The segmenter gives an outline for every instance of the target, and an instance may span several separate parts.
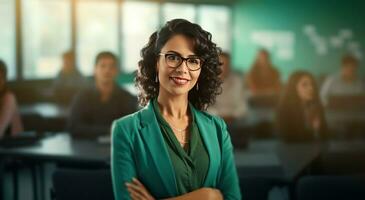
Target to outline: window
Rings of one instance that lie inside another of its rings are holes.
[[[138,2],[126,2],[122,4],[122,39],[122,46],[123,58],[122,56],[123,70],[125,72],[131,72],[137,69],[138,63],[140,59],[140,51],[147,43],[151,34],[158,29],[159,22],[158,13],[158,3]]]
[[[190,21],[195,23],[196,21],[196,11],[194,6],[190,4],[186,4],[170,3],[165,3],[167,4],[163,4],[163,24],[168,21],[172,19],[178,18],[182,18]]]
[[[9,78],[16,79],[16,52],[20,53],[22,60],[20,68],[22,77],[26,79],[33,79],[54,78],[60,70],[62,63],[62,53],[73,49],[76,53],[76,64],[82,74],[88,76],[93,75],[94,60],[97,54],[102,51],[111,51],[121,58],[120,63],[121,70],[126,73],[130,73],[136,70],[140,59],[140,51],[147,43],[151,34],[168,21],[177,18],[183,18],[198,24],[211,33],[214,42],[225,51],[229,51],[231,47],[231,12],[229,6],[179,3],[162,3],[158,1],[132,1],[110,0],[106,1],[96,0],[19,0],[21,13],[16,13],[15,4],[18,0],[0,0],[0,25],[2,29],[0,33],[0,58],[4,60],[9,67]],[[16,49],[16,15],[21,16],[20,40],[21,50]],[[74,10],[76,15],[71,15]]]
[[[212,40],[220,47],[225,51],[229,51],[231,47],[230,40],[231,42],[231,32],[230,34],[231,29],[230,12],[229,8],[225,6],[199,6],[198,12],[199,16],[198,18],[199,20],[199,24],[206,30],[212,34]]]
[[[61,66],[61,54],[71,48],[71,7],[69,0],[22,0],[22,31],[23,53],[23,76],[27,79],[34,79],[55,77]]]
[[[102,1],[80,0],[77,5],[77,29],[76,27],[77,35],[77,62],[80,70],[83,75],[93,75],[94,60],[97,54],[102,51],[110,51],[118,55],[118,7],[117,1]]]
[[[8,79],[13,80],[11,79],[15,79],[16,75],[15,52],[15,1],[11,0],[0,0],[0,25],[1,29],[0,34],[0,59],[4,61],[6,63],[8,72]]]

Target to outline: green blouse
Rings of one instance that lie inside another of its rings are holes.
[[[190,132],[190,138],[188,147],[185,151],[178,141],[173,131],[170,126],[167,122],[163,117],[160,111],[158,104],[157,99],[153,99],[153,108],[160,126],[160,128],[164,138],[164,141],[168,150],[169,156],[174,168],[175,175],[177,186],[177,190],[180,195],[191,192],[197,189],[202,188],[208,171],[209,163],[209,158],[207,150],[203,142],[197,125],[194,118],[196,118],[192,114],[192,122],[189,130]],[[189,104],[190,110],[192,105]],[[189,113],[193,113],[192,111]]]

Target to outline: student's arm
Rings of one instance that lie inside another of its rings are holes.
[[[2,138],[6,129],[10,124],[13,117],[14,113],[16,109],[16,103],[15,96],[12,94],[8,92],[9,93],[6,93],[2,102],[2,104],[0,108],[0,138]]]
[[[13,94],[14,98],[14,112],[11,121],[11,136],[16,136],[20,133],[24,131],[24,129],[23,125],[19,111],[17,102],[15,97]]]
[[[241,195],[238,178],[237,171],[234,159],[233,148],[230,137],[228,133],[226,125],[223,120],[219,119],[222,133],[222,145],[221,149],[222,153],[221,167],[218,179],[217,188],[222,194],[224,199],[227,200],[241,200]]]

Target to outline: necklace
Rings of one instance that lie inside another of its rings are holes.
[[[178,132],[183,132],[189,127],[187,127],[183,129],[179,129],[172,125],[173,124],[168,124],[170,125],[172,129],[176,130]]]
[[[184,129],[179,129],[170,124],[170,126],[173,130],[177,131],[180,136],[181,140],[178,138],[177,139],[181,145],[183,145],[188,143],[190,142],[186,141],[186,137],[185,137],[183,132],[187,130],[188,127],[187,127]]]
[[[166,120],[166,121],[169,125],[171,128],[172,129],[177,132],[176,138],[180,144],[182,146],[183,146],[188,143],[190,142],[188,141],[186,141],[186,135],[184,133],[188,128],[190,126],[185,127],[184,129],[180,129],[174,126]],[[180,136],[181,140],[180,140],[178,136]]]

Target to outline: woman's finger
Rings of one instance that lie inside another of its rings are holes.
[[[147,189],[144,187],[144,186],[138,179],[134,178],[132,180],[135,184],[139,186],[145,190]]]
[[[130,188],[128,188],[128,193],[129,191],[130,197],[134,200],[142,200],[146,198],[142,198],[144,197],[136,191]]]
[[[132,179],[134,184],[138,185],[139,187],[143,189],[143,194],[145,198],[149,200],[153,200],[154,199],[153,197],[149,192],[139,180],[135,178]]]
[[[139,186],[135,184],[131,183],[126,183],[126,186],[141,194],[142,195],[144,193],[143,188],[142,188]]]

